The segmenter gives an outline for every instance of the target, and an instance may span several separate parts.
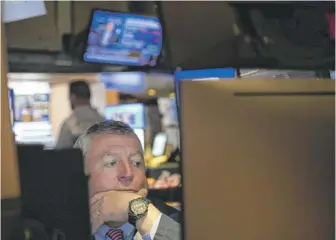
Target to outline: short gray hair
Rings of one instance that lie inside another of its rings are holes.
[[[130,135],[134,136],[140,141],[131,126],[123,122],[119,121],[110,120],[106,120],[106,121],[99,122],[95,124],[88,128],[85,132],[81,134],[74,145],[74,148],[77,148],[81,150],[83,154],[83,155],[85,159],[92,139],[92,137],[102,134],[109,134],[126,135]]]

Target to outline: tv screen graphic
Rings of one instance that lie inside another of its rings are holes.
[[[162,27],[157,17],[145,16],[126,13],[121,13],[102,10],[94,10],[92,14],[86,49],[83,57],[85,62],[91,62],[113,64],[132,66],[155,66],[160,55],[162,47]]]
[[[123,122],[128,124],[134,129],[144,129],[145,127],[145,108],[143,104],[137,103],[135,104],[111,105],[105,107],[105,111],[104,115],[106,120],[114,120]]]

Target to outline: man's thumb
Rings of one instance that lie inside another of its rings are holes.
[[[144,188],[140,189],[137,193],[139,195],[143,197],[146,197],[148,194],[148,190]]]

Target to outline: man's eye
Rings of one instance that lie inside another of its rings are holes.
[[[117,161],[113,156],[107,155],[105,155],[103,161],[104,159],[104,167],[113,167],[117,162]]]
[[[132,164],[136,167],[140,167],[141,166],[141,162],[137,161],[132,161]]]
[[[112,161],[110,162],[106,162],[104,166],[109,168],[114,166],[114,164],[115,166],[117,162],[116,161]]]

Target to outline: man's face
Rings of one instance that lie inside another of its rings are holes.
[[[131,135],[101,134],[93,137],[87,155],[86,166],[90,176],[90,181],[89,185],[90,193],[90,197],[100,192],[109,191],[109,190],[130,191],[134,192],[138,191],[142,188],[147,188],[147,182],[145,174],[145,167],[143,157],[143,152],[140,144],[138,140],[135,136]]]

